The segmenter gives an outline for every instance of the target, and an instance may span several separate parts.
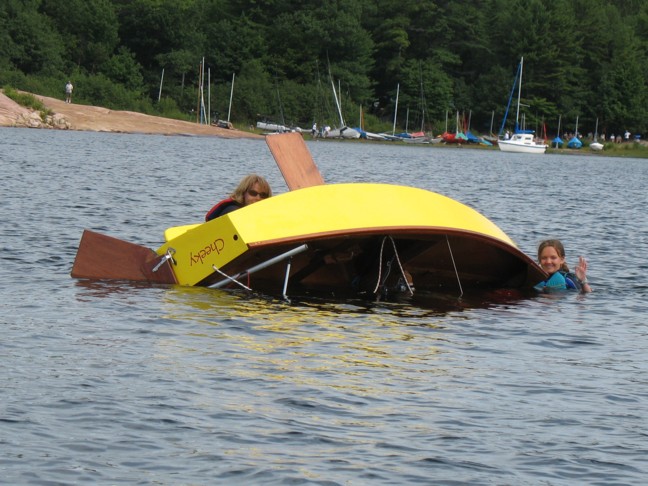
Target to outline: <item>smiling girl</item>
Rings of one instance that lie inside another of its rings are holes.
[[[583,293],[591,292],[592,290],[587,281],[587,262],[584,257],[580,256],[575,272],[570,272],[565,259],[565,252],[563,244],[558,240],[545,240],[539,245],[538,252],[538,260],[541,266],[550,276],[548,279],[536,285],[535,288],[542,291],[572,289],[576,289]]]

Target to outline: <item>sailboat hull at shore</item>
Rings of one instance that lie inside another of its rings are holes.
[[[604,146],[602,143],[598,142],[591,142],[589,146],[591,150],[597,151],[601,151],[603,150]]]
[[[514,135],[508,140],[499,140],[498,145],[499,149],[504,152],[527,153],[544,154],[548,145],[535,142],[532,134],[519,133]]]
[[[338,138],[355,139],[360,138],[361,133],[350,127],[345,126],[341,128],[336,128],[332,129],[324,134],[325,138]]]

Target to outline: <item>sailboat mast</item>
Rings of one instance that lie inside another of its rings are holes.
[[[419,62],[420,83],[421,95],[421,126],[420,131],[424,133],[425,127],[425,96],[423,82],[422,73],[421,62]]]
[[[511,103],[515,92],[515,88],[519,77],[521,80],[521,63],[520,63],[516,72],[513,84],[511,88],[510,94],[508,100],[505,112],[499,132],[497,137],[501,137],[504,131],[508,117]],[[519,112],[519,94],[518,96],[518,114]],[[517,125],[517,119],[516,122]]]
[[[231,111],[233,96],[234,85],[235,77],[235,73],[233,73],[231,87],[230,97],[229,104],[227,121],[229,122],[230,120]]]
[[[517,110],[516,117],[516,130],[518,130],[519,126],[519,111],[520,107],[521,91],[522,82],[523,64],[523,57],[521,57],[520,66],[520,72],[518,90]]]
[[[399,93],[399,82],[397,85],[397,93],[395,107],[394,117],[393,126],[392,135],[395,135],[395,131],[397,118],[398,105]]]
[[[334,82],[332,78],[331,77],[331,81],[333,93],[335,100],[340,120],[340,124],[341,124],[340,128],[344,127],[344,123],[341,109],[336,90]]]

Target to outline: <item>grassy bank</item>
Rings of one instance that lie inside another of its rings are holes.
[[[41,101],[31,94],[18,92],[13,88],[9,86],[5,86],[2,91],[6,96],[22,106],[31,110],[38,111],[43,122],[47,116],[51,116],[53,114],[51,110],[45,107]]]
[[[581,149],[549,148],[546,153],[564,154],[569,155],[595,155],[613,157],[642,158],[648,158],[648,143],[644,142],[630,142],[618,143],[608,142],[604,144],[604,149],[601,151],[592,151],[589,147],[584,145]]]

